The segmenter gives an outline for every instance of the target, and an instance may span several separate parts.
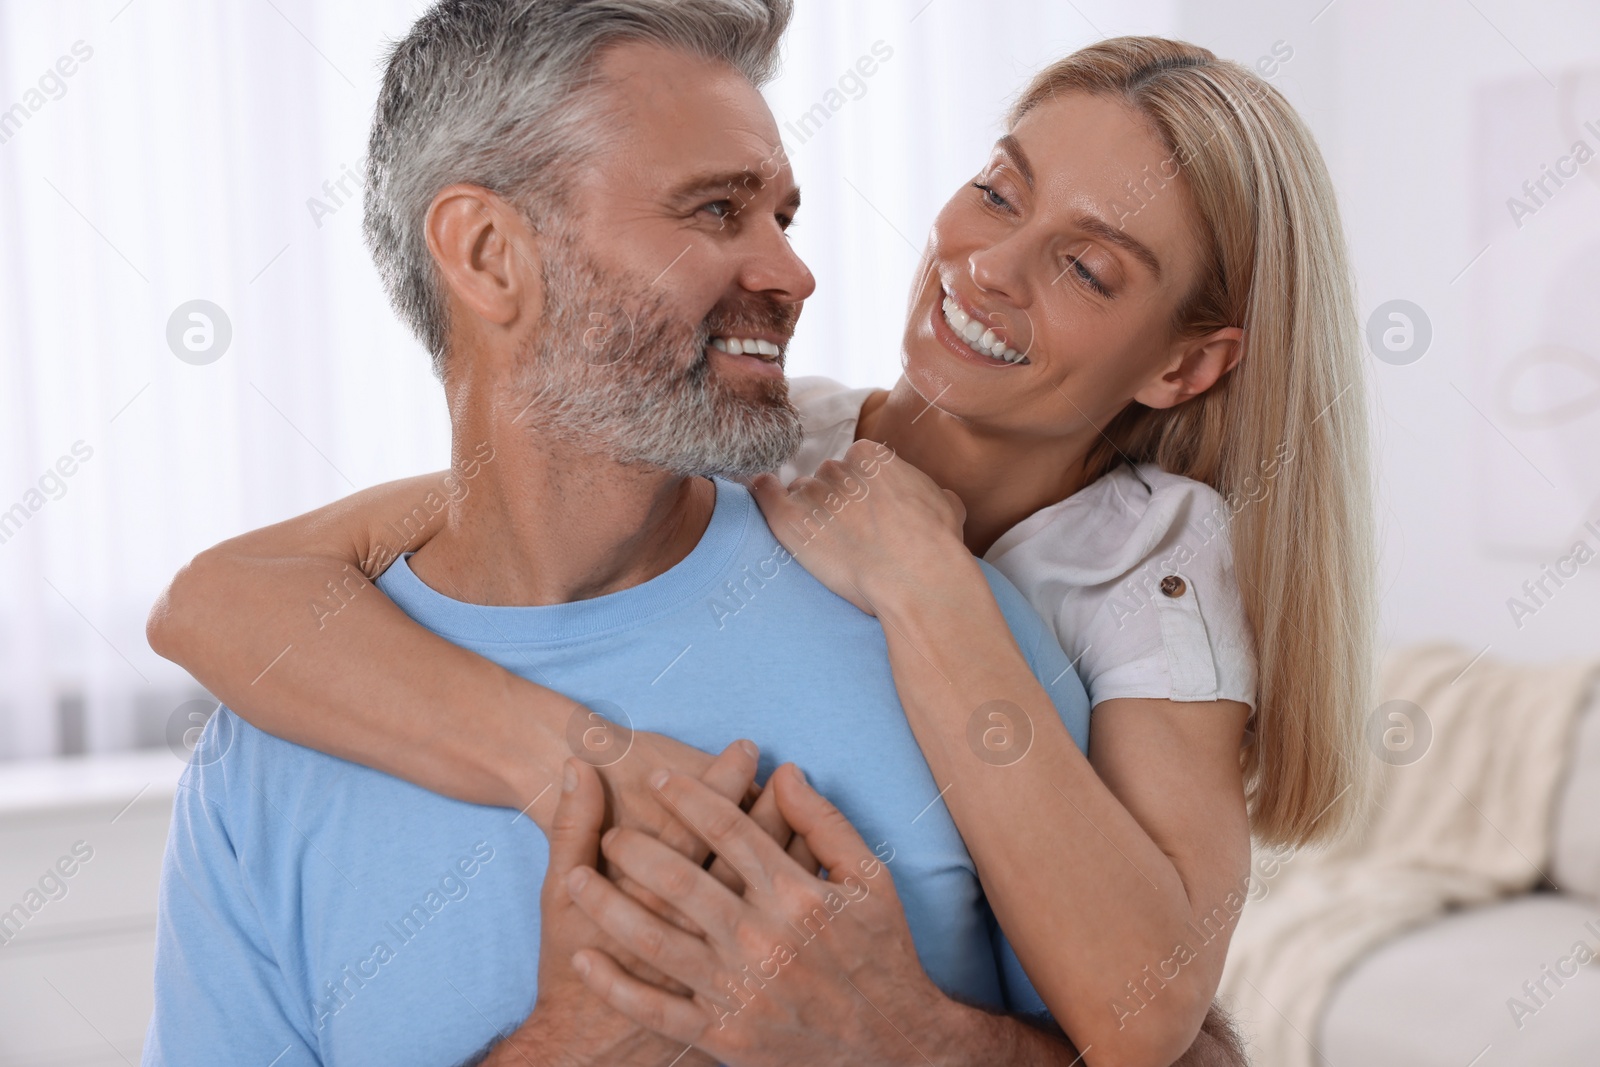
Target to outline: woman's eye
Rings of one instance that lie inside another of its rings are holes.
[[[1008,201],[990,186],[981,182],[974,182],[972,186],[982,192],[986,201],[992,206],[1004,209],[1010,206]]]
[[[1081,258],[1075,256],[1070,258],[1067,268],[1074,271],[1084,283],[1096,292],[1103,296],[1110,296],[1109,290],[1084,264]]]

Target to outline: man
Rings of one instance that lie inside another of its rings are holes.
[[[608,842],[641,887],[621,904],[596,868],[603,803],[592,768],[574,764],[551,843],[524,818],[443,798],[388,776],[263,735],[222,709],[209,725],[179,790],[163,880],[149,1064],[537,1063],[707,1063],[689,1039],[741,1063],[921,1062],[927,1048],[949,1063],[1073,1063],[1076,1050],[1004,1011],[1040,1015],[1041,1004],[986,907],[974,869],[898,705],[878,623],[825,590],[783,552],[735,477],[776,468],[799,442],[781,356],[812,280],[782,234],[799,201],[772,119],[757,93],[788,18],[788,0],[446,0],[429,10],[392,54],[370,146],[369,239],[394,301],[432,352],[450,404],[455,458],[483,460],[474,492],[452,503],[448,527],[378,581],[422,625],[606,713],[714,752],[744,734],[760,739],[765,757],[805,766],[816,792],[786,767],[773,784],[783,811],[812,855],[831,867],[827,883],[782,852],[755,852],[750,818],[694,783],[673,779],[662,793],[748,882],[751,916],[780,920],[775,878],[823,902],[792,914],[799,949],[782,980],[731,991],[713,1037],[639,1009],[637,980],[682,993],[617,915],[635,899],[653,902],[692,938],[726,933],[688,897],[674,903],[663,857],[636,834]],[[1087,735],[1087,699],[1053,638],[1016,591],[987,572],[1023,651],[1081,746]],[[778,1006],[807,1021],[804,1043],[742,1042]],[[716,773],[752,776],[755,754],[730,745]],[[860,1002],[823,1001],[849,977]]]
[[[392,55],[372,134],[368,236],[394,300],[432,351],[446,387],[457,459],[493,452],[442,532],[379,580],[384,591],[423,625],[608,714],[714,752],[749,734],[773,761],[796,761],[873,845],[861,915],[890,902],[916,952],[888,951],[860,992],[900,1019],[869,1028],[835,1017],[841,1059],[890,1063],[908,1052],[896,1024],[969,1063],[991,1062],[997,1048],[1018,1062],[1071,1062],[1069,1047],[1020,1021],[967,1008],[1043,1010],[984,903],[975,872],[897,701],[880,626],[789,561],[742,486],[722,478],[775,469],[799,443],[799,418],[787,399],[780,356],[813,281],[783,235],[799,199],[771,116],[754,87],[771,67],[788,12],[787,0],[447,0],[428,11]],[[571,1060],[616,1054],[595,1047],[592,1023],[552,1035],[532,1005],[556,959],[538,958],[547,841],[526,819],[449,800],[389,777],[258,733],[223,709],[213,719],[179,791],[162,890],[155,1013],[146,1052],[149,1062],[460,1064],[520,1027]],[[1087,736],[1087,699],[1052,636],[1013,587],[989,573],[1020,646],[1082,746]],[[840,915],[825,937],[870,939],[872,929]],[[756,342],[751,356],[726,352],[725,338]]]

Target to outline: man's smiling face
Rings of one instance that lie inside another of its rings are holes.
[[[816,285],[784,235],[799,206],[800,196],[773,117],[756,88],[732,66],[656,45],[627,43],[608,48],[598,60],[596,76],[606,84],[606,146],[589,158],[573,181],[571,207],[586,247],[605,270],[643,278],[666,294],[675,311],[713,326],[712,338],[767,341],[780,350],[785,347],[802,302]],[[782,355],[758,352],[742,358],[717,346],[707,352],[718,374],[737,379],[781,376]],[[787,322],[751,322],[741,312],[780,310]],[[723,327],[757,328],[756,335],[717,332]]]
[[[799,205],[799,193],[771,114],[755,87],[732,66],[654,44],[626,43],[607,48],[594,69],[601,95],[599,145],[564,180],[563,207],[540,243],[548,294],[542,322],[525,361],[524,385],[546,431],[585,439],[620,460],[652,464],[683,473],[743,474],[773,468],[798,445],[798,421],[788,401],[782,362],[803,302],[816,284],[784,234]]]

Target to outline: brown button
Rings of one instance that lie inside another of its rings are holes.
[[[1162,579],[1159,586],[1163,594],[1170,598],[1182,597],[1186,590],[1186,583],[1179,575],[1168,575]]]

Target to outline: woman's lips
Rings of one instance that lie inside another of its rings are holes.
[[[942,288],[930,314],[934,337],[955,355],[972,364],[992,369],[1012,369],[1029,365],[1025,362],[1012,363],[992,356],[984,356],[972,348],[957,334],[946,320],[943,308],[943,293]]]

